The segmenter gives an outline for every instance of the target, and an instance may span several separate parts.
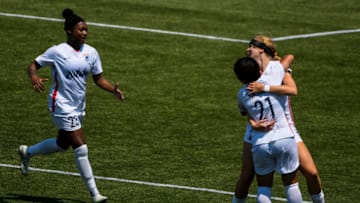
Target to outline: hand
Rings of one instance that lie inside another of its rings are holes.
[[[254,94],[255,93],[263,92],[264,88],[265,85],[261,83],[257,82],[251,82],[253,83],[249,83],[247,87],[247,88],[250,92]]]
[[[45,84],[43,83],[48,81],[48,78],[41,78],[37,76],[33,76],[31,77],[32,83],[32,87],[35,91],[40,92],[44,91],[46,89],[44,85]]]
[[[125,98],[123,92],[119,89],[119,85],[117,82],[114,88],[114,92],[115,98],[116,96],[119,100],[123,101]]]
[[[250,123],[252,127],[254,130],[263,131],[269,131],[273,128],[275,124],[275,120],[270,120],[270,121],[266,119],[264,119],[262,120],[257,121],[251,120],[250,119]]]

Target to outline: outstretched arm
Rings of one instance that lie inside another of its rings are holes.
[[[96,85],[105,90],[111,93],[121,101],[125,99],[123,92],[119,89],[119,84],[114,85],[110,83],[110,82],[106,80],[102,74],[98,74],[93,76],[93,79]]]

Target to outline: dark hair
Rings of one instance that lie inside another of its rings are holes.
[[[86,21],[84,19],[74,13],[72,9],[67,8],[63,10],[62,15],[65,19],[64,28],[64,30],[71,30],[77,23],[82,21],[82,22]]]
[[[238,79],[243,83],[248,83],[256,81],[260,76],[260,68],[258,63],[257,62],[257,61],[250,57],[245,57],[238,59],[234,65],[234,71]]]

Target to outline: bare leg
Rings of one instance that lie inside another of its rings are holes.
[[[252,158],[252,153],[251,151],[252,145],[248,143],[244,142],[243,147],[242,165],[240,177],[236,184],[235,192],[235,196],[240,199],[245,198],[246,198],[248,194],[249,188],[255,176],[255,173]]]
[[[305,142],[299,142],[297,143],[299,156],[300,165],[299,169],[301,172],[305,177],[307,182],[308,190],[311,195],[318,194],[322,191],[322,189],[320,177],[314,161],[308,149],[304,143]]]

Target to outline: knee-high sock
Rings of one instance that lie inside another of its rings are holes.
[[[93,174],[93,173],[88,157],[88,149],[86,144],[84,144],[74,150],[74,151],[77,167],[85,184],[90,192],[91,196],[95,196],[95,195],[99,194],[99,192],[97,188]]]
[[[315,195],[311,195],[311,196],[313,203],[325,203],[325,200],[323,191],[319,192],[321,193]]]
[[[35,155],[42,154],[47,154],[61,151],[65,151],[61,147],[57,145],[56,140],[56,138],[49,138],[29,147],[27,151],[27,152],[30,157]]]
[[[302,198],[301,191],[300,191],[298,183],[293,183],[295,184],[287,185],[286,188],[286,195],[288,202],[289,203],[300,203],[302,202]]]
[[[268,187],[260,186],[258,187],[257,198],[257,202],[260,203],[271,203],[271,187]]]

